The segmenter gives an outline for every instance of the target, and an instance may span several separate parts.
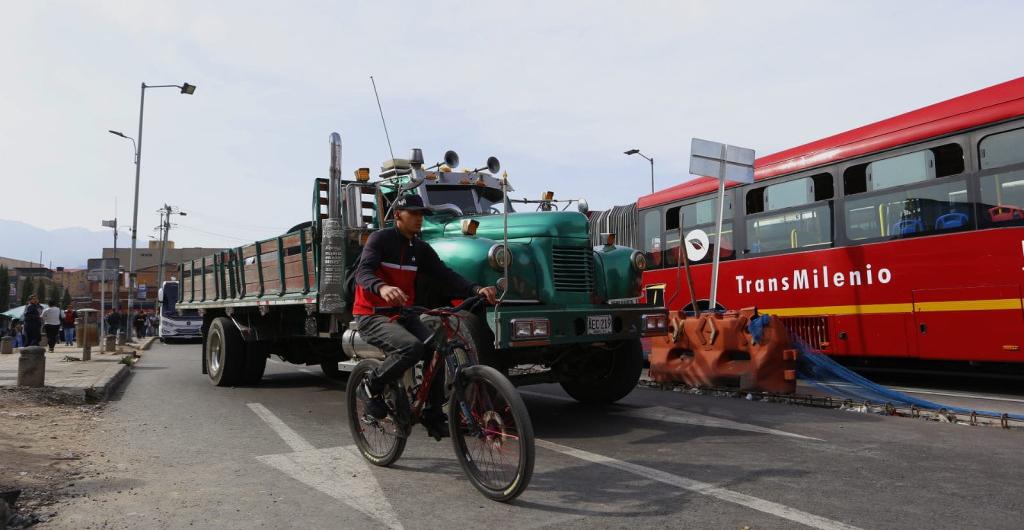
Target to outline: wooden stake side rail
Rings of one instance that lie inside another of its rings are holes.
[[[305,228],[299,231],[227,250],[182,264],[179,268],[181,283],[179,304],[205,306],[229,302],[234,306],[240,301],[250,300],[254,302],[299,299],[303,301],[317,293],[319,266],[315,258],[319,253],[312,228]]]

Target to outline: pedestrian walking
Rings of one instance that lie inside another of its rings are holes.
[[[24,346],[23,325],[21,319],[13,319],[11,325],[9,332],[9,335],[12,339],[12,348],[19,348]]]
[[[147,317],[146,322],[146,330],[147,336],[153,336],[157,335],[158,331],[158,318],[155,313],[151,312]]]
[[[116,335],[118,330],[119,321],[117,311],[112,308],[108,313],[105,319],[107,330],[107,335]]]
[[[44,329],[47,337],[47,346],[49,351],[53,352],[57,342],[59,332],[61,327],[62,315],[61,309],[52,300],[48,307],[42,311],[41,317],[43,322]]]
[[[69,346],[73,346],[75,341],[75,330],[77,313],[70,304],[65,311],[62,322],[63,326],[65,344]]]
[[[39,303],[37,295],[34,294],[29,297],[29,303],[25,307],[23,315],[24,322],[25,346],[38,346],[41,339],[41,333],[42,321],[41,316],[43,309]]]
[[[143,311],[138,311],[134,317],[133,321],[133,325],[136,337],[141,338],[145,338],[145,327],[146,317]]]

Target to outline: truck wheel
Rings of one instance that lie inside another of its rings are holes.
[[[480,364],[493,367],[503,375],[508,376],[508,368],[496,354],[493,343],[494,339],[493,335],[485,321],[475,314],[465,311],[460,311],[458,316],[462,319],[463,328],[459,330],[459,335],[465,342],[472,342],[472,346],[475,347],[477,357]]]
[[[265,371],[268,357],[261,349],[253,347],[254,348],[246,348],[245,355],[245,363],[241,380],[241,383],[247,385],[257,385],[261,381]]]
[[[245,355],[245,345],[241,335],[231,320],[226,317],[217,317],[212,323],[207,334],[205,359],[210,380],[215,386],[233,386],[241,382],[243,374]]]
[[[613,349],[596,351],[590,354],[589,360],[582,367],[583,373],[561,381],[561,385],[568,394],[579,402],[591,404],[609,404],[625,397],[636,387],[643,369],[643,351],[641,343],[639,339],[621,343]]]
[[[343,379],[348,375],[346,372],[342,372],[337,365],[341,361],[337,359],[326,359],[320,363],[321,369],[325,376],[333,380]]]

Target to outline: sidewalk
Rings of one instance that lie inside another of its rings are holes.
[[[111,394],[130,372],[130,366],[121,362],[124,356],[148,349],[155,337],[148,337],[137,343],[130,343],[118,347],[118,353],[99,353],[100,347],[92,347],[91,361],[81,361],[82,348],[59,345],[55,347],[55,352],[46,352],[45,386],[89,400],[104,400]],[[0,387],[12,387],[17,385],[18,363],[20,351],[17,347],[12,355],[0,355]]]

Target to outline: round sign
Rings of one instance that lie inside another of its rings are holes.
[[[703,260],[707,255],[709,251],[709,239],[707,235],[703,230],[695,229],[685,235],[685,246],[687,253],[687,258],[692,262],[697,262]]]

